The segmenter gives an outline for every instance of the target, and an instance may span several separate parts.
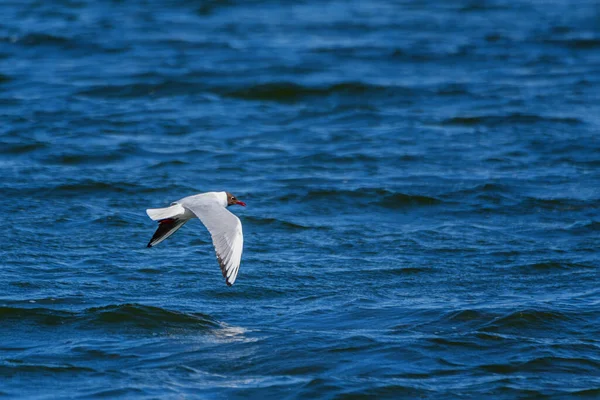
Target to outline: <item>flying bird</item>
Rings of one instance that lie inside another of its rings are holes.
[[[147,209],[146,212],[152,220],[158,221],[159,226],[147,246],[152,247],[165,240],[179,229],[190,219],[199,218],[211,235],[217,259],[224,277],[228,286],[233,285],[238,274],[241,259],[243,244],[242,226],[239,218],[227,210],[227,206],[234,205],[247,206],[244,202],[238,200],[235,196],[228,192],[208,192],[183,198],[172,203],[168,208]]]

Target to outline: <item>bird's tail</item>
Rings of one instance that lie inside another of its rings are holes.
[[[151,219],[159,222],[159,226],[147,246],[148,247],[152,247],[166,239],[178,230],[188,220],[183,217],[185,213],[184,207],[179,204],[174,204],[165,208],[151,209],[147,209],[146,212]]]
[[[184,214],[185,210],[181,205],[177,203],[165,208],[147,209],[146,212],[149,217],[153,220],[158,221],[169,218],[174,218]]]

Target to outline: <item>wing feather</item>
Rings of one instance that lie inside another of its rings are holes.
[[[209,201],[195,201],[191,203],[183,205],[197,216],[207,228],[211,235],[217,258],[223,276],[226,280],[227,285],[231,286],[236,280],[240,265],[243,248],[243,237],[242,226],[239,218],[217,203]]]

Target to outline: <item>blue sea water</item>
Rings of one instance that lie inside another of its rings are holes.
[[[599,398],[600,394],[600,8],[595,0],[317,1],[92,1],[88,0],[8,1],[0,2],[0,207],[3,223],[0,256],[0,396],[8,398],[277,398],[357,399],[362,398]],[[194,193],[227,189],[249,205],[231,208],[242,221],[246,242],[239,276],[233,288],[224,284],[207,231],[196,220],[153,249],[145,247],[157,226],[143,212]]]

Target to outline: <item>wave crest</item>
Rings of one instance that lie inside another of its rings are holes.
[[[182,327],[208,329],[220,327],[220,323],[208,315],[199,313],[190,314],[157,307],[137,304],[120,304],[89,308],[78,312],[58,310],[44,308],[0,307],[0,322],[4,324],[13,323],[43,325],[71,325],[75,324],[85,327],[98,327],[115,325],[145,329],[150,329],[170,327]]]

